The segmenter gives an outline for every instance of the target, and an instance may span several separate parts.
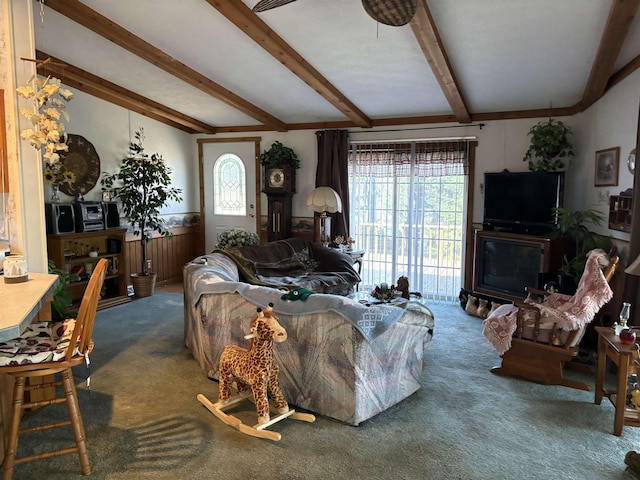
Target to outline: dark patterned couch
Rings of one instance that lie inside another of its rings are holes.
[[[336,249],[326,247],[298,238],[291,238],[255,246],[232,247],[215,251],[227,256],[236,263],[241,281],[256,285],[269,286],[277,288],[302,287],[318,293],[326,293],[346,295],[352,292],[355,285],[360,282],[360,277],[353,267],[353,262],[350,256]]]

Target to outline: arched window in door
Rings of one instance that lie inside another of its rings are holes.
[[[214,183],[213,188],[214,202],[214,215],[239,215],[243,216],[247,214],[246,207],[246,174],[243,161],[236,155],[229,153],[225,153],[217,158],[213,165],[213,175]]]

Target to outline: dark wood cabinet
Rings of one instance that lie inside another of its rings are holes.
[[[98,307],[100,309],[129,302],[125,275],[127,264],[125,255],[125,242],[126,228],[77,233],[47,235],[47,241],[48,255],[49,259],[54,261],[56,267],[69,272],[79,272],[81,280],[69,283],[64,287],[72,296],[73,307],[78,307],[88,283],[89,272],[98,260],[105,257],[108,261],[107,272]],[[98,253],[89,255],[91,251]]]
[[[284,195],[268,195],[268,229],[267,236],[269,241],[281,240],[292,236],[292,194]]]
[[[610,197],[609,218],[608,224],[610,229],[626,232],[631,232],[631,223],[633,204],[633,196],[611,195]]]
[[[545,236],[539,236],[493,231],[479,231],[475,235],[473,291],[508,300],[520,300],[526,297],[526,287],[539,288],[540,274],[556,272],[562,265],[563,256],[570,251],[570,242],[568,238],[552,238]]]

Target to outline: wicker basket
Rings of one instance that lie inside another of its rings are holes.
[[[135,273],[130,275],[133,286],[134,292],[135,297],[145,297],[152,296],[154,292],[157,275],[157,273],[150,273],[146,275]]]

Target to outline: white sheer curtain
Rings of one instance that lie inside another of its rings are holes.
[[[350,230],[355,242],[354,248],[365,250],[362,272],[363,282],[360,289],[367,290],[380,283],[395,284],[400,275],[408,276],[411,291],[418,291],[428,298],[447,300],[457,300],[462,283],[465,219],[464,207],[466,198],[469,150],[468,141],[386,143],[352,143],[349,154]]]

